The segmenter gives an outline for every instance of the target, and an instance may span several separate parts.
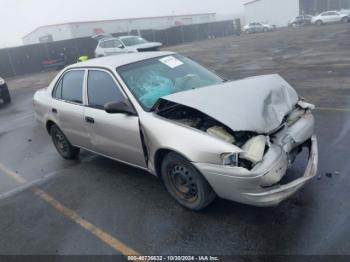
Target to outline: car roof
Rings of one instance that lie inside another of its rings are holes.
[[[122,54],[104,57],[100,58],[96,58],[83,62],[74,64],[67,67],[67,69],[71,69],[85,67],[98,67],[107,68],[113,70],[118,67],[140,61],[158,57],[177,54],[173,52],[157,51],[159,52],[150,52],[130,53]]]

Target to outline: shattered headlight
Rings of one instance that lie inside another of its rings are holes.
[[[223,165],[228,166],[238,166],[239,158],[239,153],[225,153],[221,155],[222,163]]]
[[[263,135],[259,135],[251,138],[242,146],[242,152],[234,153],[225,153],[221,155],[222,164],[226,166],[234,166],[236,167],[241,166],[249,169],[258,163],[262,161],[266,150],[266,148],[269,144],[269,138]]]
[[[6,83],[4,79],[0,77],[0,85],[4,85]]]

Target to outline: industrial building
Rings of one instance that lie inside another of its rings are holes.
[[[333,10],[350,9],[350,0],[254,0],[244,4],[245,8],[245,23],[258,22],[264,22],[269,23],[278,27],[287,26],[289,20],[294,17],[298,16],[300,14],[307,14],[314,15],[324,11]]]
[[[65,40],[69,39],[93,36],[99,34],[111,34],[145,30],[160,30],[176,26],[216,22],[216,13],[206,13],[203,14],[176,15],[172,16],[150,17],[112,20],[96,21],[77,22],[43,26],[36,29],[22,38],[24,45]]]

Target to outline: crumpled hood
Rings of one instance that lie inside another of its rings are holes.
[[[298,101],[298,95],[294,89],[279,75],[264,75],[231,82],[196,89],[182,92],[163,97],[163,99],[196,109],[204,113],[220,122],[235,131],[251,131],[263,134],[268,133],[278,128],[287,114],[293,110]]]

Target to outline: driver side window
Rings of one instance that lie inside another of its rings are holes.
[[[111,75],[106,72],[97,70],[90,70],[88,76],[88,96],[89,106],[95,108],[100,109],[104,109],[105,104],[112,102],[121,102],[125,100],[125,98],[119,87],[115,82]]]
[[[124,47],[121,41],[117,40],[115,40],[114,43],[114,47],[117,48],[124,48]]]
[[[103,42],[103,48],[114,48],[114,41],[112,40],[107,41]]]

